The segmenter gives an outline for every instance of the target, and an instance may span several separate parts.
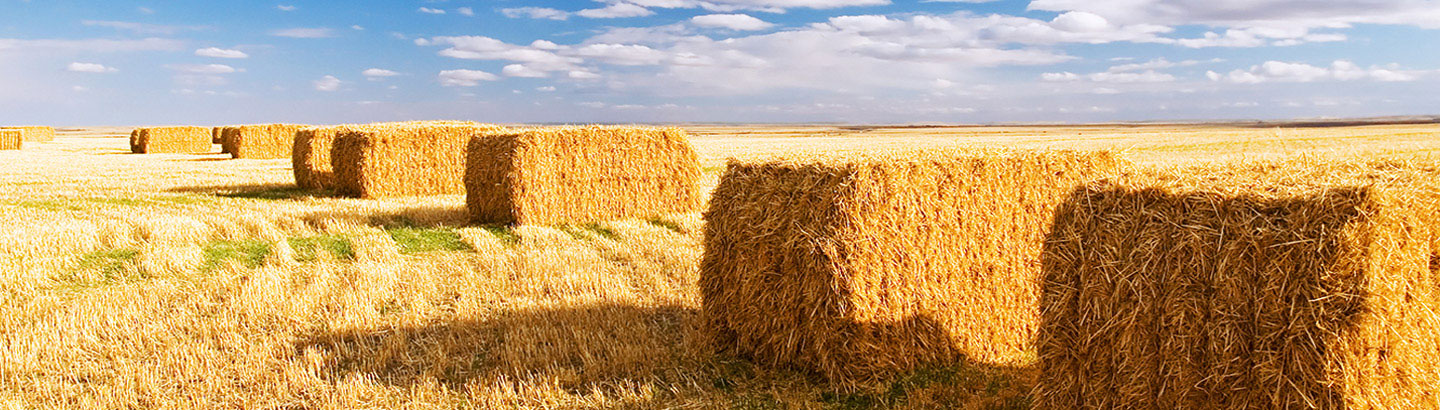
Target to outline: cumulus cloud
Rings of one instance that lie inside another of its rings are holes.
[[[468,7],[460,7],[455,10],[458,14],[466,16],[474,16],[475,14],[472,8]]]
[[[420,7],[417,11],[421,13],[441,15],[446,14],[445,10],[426,7]]]
[[[208,28],[205,26],[186,26],[164,25],[119,21],[85,20],[81,22],[84,26],[103,27],[129,32],[142,35],[170,35],[185,31],[202,30]]]
[[[1173,75],[1151,70],[1137,72],[1123,71],[1111,71],[1095,73],[1084,75],[1069,72],[1049,73],[1042,73],[1041,80],[1051,82],[1064,82],[1087,81],[1097,83],[1157,83],[1172,82],[1176,80]]]
[[[334,31],[329,28],[293,28],[289,29],[271,30],[270,35],[279,37],[296,38],[328,38],[335,37]]]
[[[720,28],[739,31],[749,31],[764,30],[773,27],[773,24],[764,21],[755,17],[743,14],[711,14],[692,17],[691,24],[701,27],[714,28]]]
[[[630,3],[619,2],[621,3],[614,3],[602,8],[581,10],[575,13],[582,17],[599,19],[641,17],[653,15],[656,14],[647,8]]]
[[[469,87],[478,86],[481,81],[494,81],[499,79],[496,75],[484,71],[460,69],[458,70],[445,70],[440,72],[438,77],[442,86],[451,87]]]
[[[209,47],[207,48],[198,49],[193,53],[197,56],[215,58],[240,59],[249,58],[248,54],[238,50],[228,49],[223,49],[215,47]]]
[[[518,8],[507,8],[501,9],[501,13],[507,17],[512,18],[527,18],[538,19],[565,20],[569,18],[570,14],[569,12],[551,8],[531,7],[522,7]]]
[[[220,64],[180,64],[176,65],[165,65],[164,67],[181,73],[192,74],[206,74],[210,75],[221,74],[229,74],[244,71],[228,65]]]
[[[376,68],[369,68],[361,72],[361,74],[371,81],[377,81],[386,78],[400,75],[400,73],[391,70]]]
[[[331,75],[327,75],[313,82],[314,89],[318,91],[329,92],[337,91],[343,83],[341,80]]]
[[[503,67],[502,74],[508,77],[535,78],[542,78],[550,76],[547,72],[528,67],[523,64],[510,64]]]
[[[1209,70],[1206,75],[1212,81],[1242,84],[1252,84],[1270,82],[1293,82],[1342,81],[1358,81],[1363,80],[1389,82],[1416,81],[1424,72],[1407,71],[1394,66],[1380,66],[1362,67],[1346,60],[1336,60],[1329,67],[1315,66],[1308,64],[1277,61],[1270,61],[1245,69],[1238,69],[1224,74]]]
[[[149,38],[137,40],[97,39],[16,39],[0,38],[0,54],[9,51],[70,52],[125,52],[148,51],[175,51],[183,49],[185,43],[179,40],[159,38]]]
[[[287,11],[285,12],[293,11],[297,9],[297,7],[292,5],[277,5],[276,8],[277,9],[281,11]]]
[[[72,62],[67,66],[66,70],[71,72],[90,73],[110,73],[118,71],[117,69],[96,63],[90,63]]]

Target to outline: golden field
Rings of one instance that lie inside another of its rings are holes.
[[[700,329],[699,263],[704,222],[698,213],[576,226],[467,227],[464,195],[371,200],[345,199],[295,188],[290,160],[236,160],[217,154],[131,155],[126,143],[129,128],[60,129],[54,142],[27,144],[19,151],[0,151],[0,356],[0,408],[236,408],[313,409],[388,408],[657,409],[903,408],[1026,409],[1032,368],[968,365],[933,366],[853,394],[835,394],[815,375],[767,368],[711,352]],[[1440,125],[1400,125],[1313,128],[1158,126],[989,127],[685,126],[702,160],[704,192],[714,189],[728,159],[813,151],[854,151],[888,147],[1001,147],[1112,150],[1138,163],[1160,167],[1302,155],[1320,158],[1430,158],[1440,147]]]

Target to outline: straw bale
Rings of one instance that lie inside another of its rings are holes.
[[[0,129],[0,150],[17,150],[22,149],[24,138],[24,131],[16,129]]]
[[[331,165],[334,176],[334,189],[338,194],[363,198],[450,194],[459,194],[465,191],[464,180],[467,142],[474,137],[488,135],[503,131],[503,127],[486,124],[440,122],[415,122],[411,123],[392,123],[342,127],[334,139],[330,154]]]
[[[650,128],[589,126],[527,130],[471,140],[466,178],[468,208],[472,222],[535,225],[568,224],[630,218],[651,218],[667,214],[693,212],[699,208],[702,201],[697,182],[701,172],[697,154],[683,131],[675,128]]]
[[[791,366],[824,374],[839,390],[853,390],[929,362],[952,363],[964,360],[995,366],[1033,365],[1033,340],[1040,326],[1040,253],[1054,209],[1077,187],[1129,167],[1129,163],[1108,152],[976,150],[905,150],[731,161],[714,193],[707,211],[700,283],[706,329],[717,348],[770,365]]]
[[[297,131],[292,154],[292,167],[298,186],[306,189],[319,190],[333,189],[335,184],[331,156],[335,139],[342,129],[360,127],[395,126],[414,126],[433,125],[437,126],[460,125],[468,125],[477,126],[482,124],[472,122],[458,121],[412,121],[408,122],[391,122],[367,124],[351,124],[328,126],[306,127]]]
[[[263,125],[245,125],[237,127],[229,139],[229,147],[227,151],[233,158],[256,159],[268,159],[291,158],[296,131],[307,126],[301,125],[279,124],[267,124]]]
[[[8,126],[4,127],[0,127],[2,129],[23,130],[23,140],[31,142],[46,142],[53,141],[55,135],[55,131],[53,127],[45,126]]]
[[[221,135],[224,128],[223,126],[217,126],[212,128],[211,138],[212,145],[217,144],[221,144],[222,140]]]
[[[221,149],[221,153],[232,154],[235,150],[235,146],[236,136],[239,131],[239,126],[223,126],[220,131],[221,135],[220,139]]]
[[[1173,408],[1234,409],[1440,409],[1440,319],[1437,315],[1439,284],[1432,269],[1436,194],[1434,171],[1389,163],[1324,163],[1307,160],[1289,163],[1224,166],[1139,172],[1095,183],[1077,191],[1058,211],[1041,261],[1044,268],[1043,325],[1038,342],[1042,377],[1033,394],[1037,409],[1140,409]]]
[[[156,127],[140,128],[132,132],[131,145],[133,153],[205,153],[211,149],[209,130],[204,127],[188,126],[172,126],[170,127]]]

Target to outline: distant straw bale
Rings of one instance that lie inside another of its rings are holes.
[[[220,135],[221,153],[232,154],[235,150],[235,144],[236,136],[239,132],[239,126],[225,126],[221,128]]]
[[[1,129],[22,130],[24,140],[30,142],[52,142],[55,136],[55,131],[53,127],[45,126],[6,126],[0,128]]]
[[[667,214],[692,212],[698,209],[702,201],[697,182],[701,172],[698,157],[683,130],[669,128],[601,127],[593,126],[527,130],[475,139],[470,143],[466,183],[468,208],[472,222],[533,225],[570,224],[629,218],[651,218]]]
[[[292,167],[298,186],[306,189],[319,190],[334,189],[335,182],[331,156],[336,136],[345,128],[386,126],[461,125],[481,125],[473,122],[451,121],[415,121],[411,122],[393,122],[366,124],[352,124],[329,126],[306,127],[297,131],[292,154]]]
[[[996,366],[1032,366],[1035,339],[1040,323],[1040,255],[1054,209],[1077,187],[1128,168],[1130,163],[1106,152],[975,150],[903,150],[731,161],[705,211],[705,251],[701,266],[702,311],[707,331],[718,348],[767,365],[787,366],[818,372],[842,390],[857,389],[924,364],[967,361]]]
[[[224,128],[223,126],[217,126],[212,128],[212,134],[211,132],[212,140],[212,145],[217,144],[221,144],[222,140],[221,138],[222,132]]]
[[[465,192],[464,180],[467,144],[471,138],[493,134],[505,130],[497,125],[441,122],[417,122],[413,123],[394,123],[344,127],[335,136],[330,158],[334,175],[335,189],[339,194],[364,198],[450,194],[459,194]]]
[[[268,159],[291,158],[294,145],[295,132],[307,126],[301,125],[279,124],[267,124],[265,125],[249,125],[239,126],[229,138],[230,146],[228,151],[233,158],[256,159]]]
[[[0,150],[18,150],[22,149],[24,138],[24,131],[16,129],[0,129]]]
[[[132,132],[132,153],[205,153],[211,150],[209,128],[194,126],[174,126],[170,127],[156,127],[140,128]]]
[[[1039,351],[1041,380],[1033,395],[1036,409],[1141,409],[1164,408],[1229,409],[1440,409],[1440,294],[1434,263],[1436,195],[1434,170],[1391,163],[1344,164],[1307,161],[1276,164],[1257,164],[1140,172],[1099,182],[1078,190],[1059,210],[1042,261],[1046,274]]]

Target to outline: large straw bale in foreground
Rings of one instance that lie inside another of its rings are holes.
[[[1117,173],[1129,164],[1112,154],[1059,151],[905,151],[828,157],[797,157],[730,163],[709,203],[700,281],[706,325],[718,347],[765,364],[794,366],[823,373],[839,388],[850,389],[926,363],[968,360],[989,365],[1020,366],[1033,364],[1033,341],[1040,324],[1040,253],[1054,209],[1079,185]]]
[[[131,144],[132,152],[149,154],[158,153],[204,153],[210,151],[210,130],[204,127],[192,126],[172,126],[170,127],[158,127],[140,128],[132,132]]]
[[[55,136],[55,131],[53,127],[45,126],[7,126],[5,127],[0,127],[0,129],[6,129],[19,130],[23,131],[23,137],[25,141],[36,142],[52,142]]]
[[[229,137],[229,146],[226,151],[231,154],[233,158],[242,159],[268,159],[291,158],[294,145],[294,139],[297,131],[308,126],[285,124],[267,124],[263,125],[245,125],[237,127]]]
[[[1042,262],[1045,270],[1044,323],[1039,341],[1041,381],[1033,396],[1038,409],[1293,409],[1440,409],[1440,319],[1437,315],[1437,280],[1431,269],[1435,195],[1432,179],[1407,169],[1311,163],[1177,172],[1145,172],[1101,182],[1077,191],[1058,213]]]
[[[702,202],[697,183],[701,170],[697,154],[682,130],[671,128],[602,127],[592,126],[527,130],[471,140],[466,178],[468,208],[472,222],[531,225],[570,224],[629,218],[649,218],[667,214],[696,211]]]
[[[492,135],[505,128],[486,124],[456,124],[402,123],[398,124],[374,124],[365,126],[343,127],[334,139],[331,157],[336,192],[343,195],[365,198],[450,194],[463,194],[467,144],[471,138]]]
[[[17,150],[22,149],[24,139],[23,136],[24,132],[22,130],[12,129],[0,129],[0,150]]]

